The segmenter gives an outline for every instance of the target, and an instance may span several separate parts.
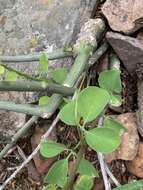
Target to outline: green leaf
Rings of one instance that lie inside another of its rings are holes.
[[[64,160],[60,160],[53,164],[48,173],[45,177],[44,180],[45,183],[56,184],[60,187],[62,188],[65,184],[67,180],[68,166],[68,160],[66,159],[62,159]]]
[[[56,185],[52,184],[49,185],[42,188],[44,189],[41,190],[57,190],[57,189]]]
[[[111,70],[103,71],[99,76],[98,80],[100,87],[104,88],[105,89],[110,92],[114,92],[119,93],[121,92],[121,82],[120,75],[120,71],[115,69],[113,69]]]
[[[108,153],[114,151],[120,144],[120,138],[118,133],[113,130],[108,128],[103,127],[101,128],[95,128],[86,132],[85,134],[85,138],[87,143],[90,147],[91,148],[96,151],[99,152],[104,153]]]
[[[43,97],[40,97],[39,101],[39,105],[42,106],[47,105],[49,103],[50,97],[46,96],[41,96]]]
[[[10,71],[7,75],[6,79],[4,80],[9,81],[16,81],[18,76],[18,74],[16,72]]]
[[[63,145],[58,143],[55,143],[51,141],[46,140],[42,140],[41,143],[40,149],[40,153],[43,157],[48,158],[53,157],[59,154],[65,150],[67,148]]]
[[[67,74],[67,70],[64,68],[59,68],[53,71],[52,79],[56,82],[60,84],[62,84],[66,78]]]
[[[40,66],[40,70],[44,72],[47,72],[48,70],[48,63],[49,63],[47,55],[43,53],[40,57],[39,62]]]
[[[99,177],[98,173],[92,163],[87,160],[83,159],[81,161],[77,172],[81,175],[86,175],[92,177]]]
[[[77,182],[74,187],[74,190],[91,190],[93,186],[94,182],[93,184],[93,179],[90,177],[86,175],[82,175],[84,176],[81,176],[79,180]]]
[[[122,101],[121,96],[117,95],[111,95],[110,104],[112,106],[118,107],[122,105]]]
[[[106,117],[104,121],[104,125],[103,126],[110,129],[114,130],[118,135],[120,135],[120,131],[123,130],[126,132],[128,131],[123,125],[111,118],[107,117]]]
[[[79,113],[81,117],[83,117],[85,124],[86,122],[90,122],[95,119],[96,119],[97,115],[98,117],[101,112],[102,112],[105,107],[109,102],[110,101],[110,97],[109,93],[106,90],[96,87],[91,86],[84,89],[84,90],[79,93],[77,104],[78,113]]]
[[[137,180],[139,181],[132,182],[128,184],[124,185],[121,186],[113,189],[114,190],[141,190],[141,189],[143,186],[143,180]]]
[[[1,64],[0,67],[0,75],[4,74],[5,69]]]
[[[65,124],[70,125],[77,125],[78,120],[76,123],[75,112],[75,101],[72,101],[67,104],[60,110],[59,117]]]

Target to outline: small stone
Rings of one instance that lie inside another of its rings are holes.
[[[140,178],[143,178],[143,142],[140,142],[138,152],[135,158],[133,158],[135,159],[126,163],[128,171],[134,175]]]
[[[40,154],[38,152],[34,157],[33,159],[37,170],[40,175],[46,174],[48,171],[48,170],[55,160],[55,158],[50,158],[46,159],[42,158]],[[31,143],[33,150],[37,147],[40,142],[42,136],[45,132],[47,130],[48,126],[45,124],[46,125],[41,127],[43,128],[37,127],[36,126],[35,132],[31,138]],[[53,131],[49,137],[48,139],[53,140],[57,139],[56,138],[56,134],[54,130]]]
[[[110,44],[119,57],[122,61],[127,69],[131,74],[135,73],[136,69],[138,64],[141,64],[143,59],[143,43],[139,40],[135,38],[122,35],[122,34],[111,32],[107,32],[106,36],[107,40]]]
[[[103,5],[102,10],[103,13],[107,19],[111,28],[116,31],[121,32],[123,32],[127,34],[135,32],[143,26],[143,12],[141,11],[143,8],[143,0],[106,0],[105,4]]]
[[[137,153],[139,144],[139,138],[137,128],[137,124],[136,117],[135,113],[126,113],[115,117],[117,121],[123,125],[128,131],[129,132],[123,132],[123,134],[121,136],[121,143],[117,150],[109,154],[107,154],[105,155],[107,162],[112,162],[110,161],[119,159],[124,160],[133,160],[135,157]]]

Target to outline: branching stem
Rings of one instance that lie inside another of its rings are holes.
[[[39,54],[24,55],[12,56],[0,55],[0,61],[5,62],[26,62],[39,61],[41,54],[42,53],[37,53]],[[72,51],[68,51],[61,49],[59,50],[54,51],[51,53],[47,53],[47,56],[49,60],[59,59],[67,57],[69,57],[73,56],[73,52]]]
[[[62,85],[60,85],[53,83],[49,83],[42,81],[44,82],[30,81],[19,80],[17,81],[0,81],[0,91],[31,91],[29,92],[35,91],[39,92],[40,91],[45,91],[49,93],[55,93],[62,94],[64,96],[68,96],[73,95],[76,89],[71,87],[67,87]]]

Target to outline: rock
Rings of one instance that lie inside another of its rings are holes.
[[[128,171],[132,173],[134,175],[140,178],[143,178],[143,142],[140,142],[138,152],[135,158],[133,158],[135,159],[126,163]]]
[[[44,159],[39,155],[41,154],[37,153],[36,156],[35,155],[33,159],[37,170],[40,175],[46,174],[48,170],[52,164],[55,160],[55,158]],[[31,141],[32,149],[34,150],[40,142],[42,135],[44,134],[48,127],[48,125],[44,124],[44,126],[40,127],[38,127],[36,128],[34,133],[32,137],[31,136]],[[55,140],[56,138],[56,134],[54,130],[53,130],[51,134],[48,139]]]
[[[35,53],[35,51],[45,50],[45,52],[55,50],[53,49],[61,48],[66,45],[74,42],[82,24],[89,18],[97,0],[71,0],[59,0],[61,1],[53,0],[0,0],[0,54],[9,55],[15,55],[24,54]],[[2,112],[2,116],[0,115],[1,120],[1,124],[0,131],[3,131],[3,133],[7,133],[13,134],[17,130],[15,125],[19,119],[20,115],[15,113],[9,112]],[[38,62],[25,62],[23,63],[7,63],[11,66],[21,71],[31,74],[37,74],[38,68]],[[73,60],[65,58],[61,60],[55,61],[50,61],[49,68],[49,73],[57,67],[64,67],[69,68]],[[25,101],[32,102],[37,101],[39,95],[32,93],[23,93],[23,104]],[[7,124],[2,125],[5,122],[5,118],[10,118],[7,120]],[[12,96],[8,91],[7,96]],[[13,99],[17,102],[17,98]],[[4,97],[1,98],[3,101]],[[16,94],[19,95],[19,92]],[[10,119],[14,118],[14,120]]]
[[[131,74],[135,73],[137,66],[141,64],[143,59],[143,43],[139,42],[141,41],[137,39],[132,37],[125,36],[121,34],[112,32],[107,32],[106,37],[108,41],[115,51],[124,64],[127,69]]]
[[[124,160],[133,160],[135,157],[137,153],[139,144],[139,138],[137,130],[137,124],[136,117],[135,113],[127,113],[116,116],[116,120],[120,123],[127,129],[128,129],[128,132],[124,132],[121,136],[121,143],[118,149],[111,153],[105,155],[106,157],[107,162],[112,162],[110,161],[119,159]]]
[[[25,114],[17,113],[6,111],[0,110],[0,119],[1,123],[0,128],[0,137],[1,139],[8,138],[12,137],[20,128],[25,122],[26,120],[26,116]],[[12,92],[6,93],[8,92],[0,92],[0,99],[4,100],[15,101],[18,103],[24,103],[27,101],[25,100],[24,99],[24,94],[22,93]]]
[[[107,19],[111,28],[116,31],[121,32],[125,32],[123,33],[129,34],[134,32],[141,28],[143,25],[143,12],[141,11],[143,8],[143,0],[106,0],[105,4],[103,5],[102,10],[103,13]]]

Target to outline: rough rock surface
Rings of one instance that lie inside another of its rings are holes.
[[[130,172],[136,176],[142,178],[143,178],[143,143],[141,142],[140,142],[138,151],[137,155],[134,159],[133,161],[127,162],[127,165],[126,163],[129,172]]]
[[[116,31],[123,32],[127,34],[132,33],[136,31],[143,26],[143,12],[141,11],[143,8],[143,0],[106,0],[105,4],[103,6],[102,11],[103,13],[106,17],[108,21],[111,28]]]
[[[133,160],[137,154],[139,143],[139,138],[137,130],[137,124],[136,117],[135,113],[124,113],[126,114],[122,114],[116,117],[116,120],[124,126],[128,131],[129,132],[123,132],[123,134],[121,136],[121,143],[118,149],[115,151],[111,153],[106,155],[106,158],[107,162],[112,162],[110,161],[119,159],[126,160]]]
[[[37,170],[39,174],[43,175],[43,174],[47,173],[48,170],[52,164],[55,160],[55,158],[51,158],[47,159],[42,158],[38,152],[34,157],[33,159]],[[43,127],[38,127],[37,125],[35,132],[31,138],[31,143],[33,150],[37,147],[40,142],[42,136],[46,131],[48,127],[48,124],[41,124],[39,125]],[[56,133],[54,129],[48,139],[55,141],[56,139]]]
[[[135,38],[122,35],[122,34],[111,32],[107,32],[106,37],[108,41],[115,51],[124,64],[127,69],[131,74],[135,73],[135,72],[137,68],[137,64],[138,66],[142,63],[143,59],[143,43],[139,40]]]
[[[76,35],[79,31],[81,26],[90,16],[96,2],[96,0],[59,0],[12,0],[0,0],[0,53],[6,55],[15,55],[32,53],[42,51],[51,51],[58,48],[62,48],[63,46],[74,42]],[[10,112],[2,112],[2,116],[0,112],[1,123],[0,130],[8,136],[14,134],[17,129],[15,128],[15,124],[19,124],[19,114],[14,114]],[[37,63],[33,62],[26,62],[24,63],[8,63],[12,66],[17,69],[31,74],[35,74],[37,70]],[[49,72],[57,67],[68,67],[72,64],[71,59],[64,59],[50,62]],[[35,101],[35,96],[31,93],[21,93],[21,102],[29,101]],[[8,100],[19,102],[15,97],[13,100],[13,96],[16,96],[20,93],[10,93],[10,91],[6,97],[12,97],[7,99]],[[3,123],[7,114],[8,117],[11,122],[7,122],[7,128]],[[10,119],[14,116],[14,121]],[[1,99],[5,98],[3,95]]]

